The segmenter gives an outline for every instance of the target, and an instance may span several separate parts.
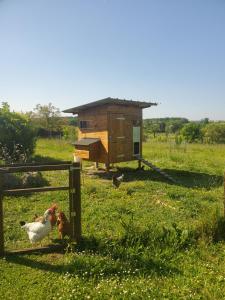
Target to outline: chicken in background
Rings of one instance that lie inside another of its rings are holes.
[[[117,188],[119,187],[124,178],[124,174],[120,175],[122,176],[113,175],[112,180],[113,185]]]
[[[60,211],[58,215],[57,221],[57,225],[59,234],[59,238],[62,239],[66,236],[66,235],[70,237],[72,232],[71,224],[70,223],[63,212]]]

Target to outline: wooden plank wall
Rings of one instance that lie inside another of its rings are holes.
[[[140,155],[142,152],[142,109],[134,107],[117,106],[115,105],[108,108],[109,124],[109,141],[110,145],[109,148],[109,152],[110,162],[118,162],[134,160],[137,159],[133,155],[133,127],[135,122],[139,122],[141,130]],[[124,139],[121,137],[124,136]]]
[[[79,129],[78,134],[78,139],[85,138],[101,138],[101,144],[98,159],[93,160],[99,162],[108,163],[126,161],[137,159],[133,155],[133,126],[135,121],[139,122],[141,129],[140,154],[142,154],[142,109],[137,107],[132,106],[110,105],[103,105],[103,106],[95,108],[88,109],[87,111],[79,113],[78,118],[79,120],[88,121],[90,125],[90,128],[84,129]],[[119,117],[125,117],[124,123],[123,121],[115,120],[111,116],[115,114]],[[124,135],[124,139],[122,138]]]
[[[78,117],[79,121],[82,120],[86,120],[90,122],[90,128],[86,129],[79,129],[78,132],[78,137],[79,139],[84,138],[99,138],[101,139],[101,143],[99,151],[99,155],[97,159],[94,161],[105,163],[109,162],[108,161],[108,123],[107,114],[104,108],[102,107],[101,107],[97,109],[89,109],[88,111],[82,112],[80,113]]]

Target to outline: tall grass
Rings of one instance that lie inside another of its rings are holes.
[[[21,299],[135,299],[220,299],[224,292],[225,271],[224,256],[225,251],[224,236],[223,201],[223,172],[225,164],[225,145],[197,145],[173,146],[169,143],[151,141],[144,144],[144,157],[163,169],[176,179],[179,184],[172,184],[153,171],[146,168],[140,172],[134,171],[138,163],[134,162],[120,164],[121,171],[125,174],[124,181],[118,189],[113,188],[110,177],[99,174],[90,177],[84,169],[82,173],[82,225],[83,239],[79,246],[69,243],[65,254],[14,256],[0,261],[0,283],[4,300],[14,297]],[[5,219],[10,237],[7,241],[7,247],[16,247],[20,239],[20,247],[28,245],[27,241],[22,241],[20,228],[16,224],[18,218],[30,218],[35,210],[42,212],[53,200],[52,196],[23,198],[21,202],[7,199],[5,203],[8,212]],[[72,158],[73,146],[64,141],[48,140],[38,140],[36,155],[39,159],[57,159],[68,160]],[[54,193],[54,201],[66,208],[67,195]],[[54,230],[53,237],[58,234]]]

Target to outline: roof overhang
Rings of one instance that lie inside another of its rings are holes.
[[[73,145],[78,146],[88,146],[92,144],[100,142],[100,139],[98,138],[83,138],[73,143]]]
[[[70,113],[77,114],[82,111],[92,108],[98,107],[99,106],[112,104],[116,105],[129,106],[134,106],[142,109],[150,107],[154,105],[157,105],[157,103],[147,102],[135,101],[129,100],[125,100],[113,98],[108,97],[108,98],[103,99],[96,101],[88,103],[84,105],[79,106],[64,110],[63,112],[66,113]]]

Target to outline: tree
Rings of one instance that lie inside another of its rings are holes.
[[[187,124],[181,129],[181,133],[184,138],[187,142],[191,143],[199,141],[202,141],[203,133],[202,135],[201,124],[195,122],[191,122]]]
[[[206,125],[203,129],[204,138],[206,142],[213,143],[225,143],[225,123],[220,122],[214,123],[214,122]]]
[[[31,117],[32,121],[36,127],[45,128],[49,133],[51,137],[53,131],[60,131],[62,123],[62,119],[60,116],[60,110],[54,106],[50,103],[46,105],[37,104],[35,108],[31,113]]]
[[[169,133],[175,133],[179,132],[186,123],[188,123],[188,120],[183,118],[175,119],[170,118],[172,119],[168,121],[166,125],[166,132]]]
[[[10,112],[10,107],[8,103],[6,102],[2,102],[1,112],[4,113]]]
[[[153,134],[154,138],[156,137],[156,133],[160,132],[160,127],[159,123],[153,123],[151,126],[150,130]]]
[[[13,112],[10,112],[10,108],[7,102],[3,102],[0,111],[0,153],[2,158],[6,157],[10,158],[12,156],[16,158],[21,156],[21,154],[27,157],[33,153],[35,146],[36,138],[36,134],[34,129],[31,124],[30,120],[25,116],[21,114]]]

